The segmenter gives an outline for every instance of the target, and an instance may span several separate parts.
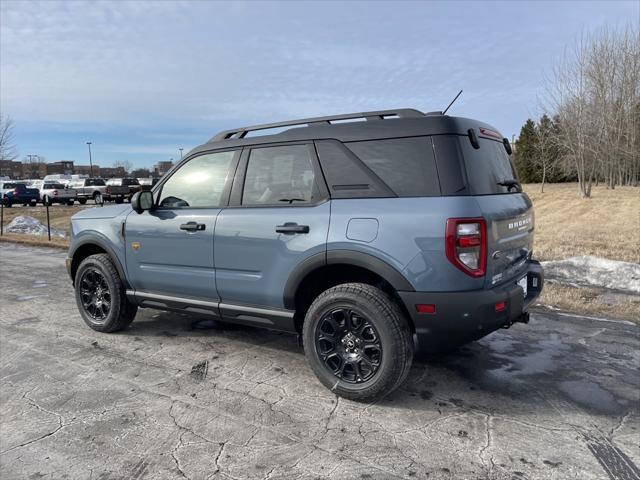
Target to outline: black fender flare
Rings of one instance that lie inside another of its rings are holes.
[[[368,270],[376,274],[385,280],[397,291],[406,291],[411,292],[416,291],[405,277],[397,269],[386,262],[370,254],[352,250],[330,250],[312,255],[296,266],[289,276],[285,285],[283,298],[285,308],[290,309],[295,309],[295,297],[299,286],[307,275],[317,269],[327,265],[351,265]]]
[[[73,250],[70,250],[68,256],[74,263],[74,258],[77,252],[82,246],[89,245],[94,245],[102,249],[107,253],[114,264],[120,278],[126,288],[129,288],[129,284],[123,267],[118,257],[112,247],[108,245],[105,241],[97,237],[89,237],[79,241],[74,245]],[[72,282],[76,281],[72,276]]]

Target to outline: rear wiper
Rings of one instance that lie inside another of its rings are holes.
[[[284,199],[279,199],[280,202],[287,202],[290,204],[296,201],[304,202],[305,201],[304,199],[296,198],[286,199],[286,198]]]
[[[522,189],[521,185],[517,180],[513,179],[506,179],[502,181],[496,183],[501,186],[507,187],[509,192],[514,187],[516,187],[518,191],[522,191]]]

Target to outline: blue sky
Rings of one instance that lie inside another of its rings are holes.
[[[397,2],[353,3],[335,2],[297,3],[239,2],[229,3],[165,1],[124,2],[1,1],[0,6],[0,114],[12,116],[19,155],[41,154],[49,161],[65,159],[88,164],[86,141],[92,141],[94,162],[105,167],[119,160],[129,160],[136,166],[149,166],[160,160],[179,157],[178,147],[188,149],[205,141],[221,129],[298,117],[411,106],[425,111],[442,109],[461,88],[465,92],[449,113],[481,119],[498,127],[506,137],[517,133],[528,116],[539,114],[544,78],[565,47],[582,32],[639,20],[640,2]]]

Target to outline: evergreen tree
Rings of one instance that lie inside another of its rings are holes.
[[[519,137],[516,143],[515,156],[514,161],[518,174],[519,178],[522,183],[532,183],[538,181],[537,177],[536,166],[537,141],[536,126],[532,118],[527,120],[521,129]]]

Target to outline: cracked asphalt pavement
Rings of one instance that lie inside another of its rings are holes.
[[[141,309],[129,330],[116,334],[99,334],[86,327],[78,314],[61,251],[6,244],[0,244],[0,477],[7,479],[241,479],[323,478],[388,479],[395,478],[534,479],[602,479],[623,480],[640,478],[640,337],[640,328],[628,323],[603,321],[545,312],[534,312],[530,324],[502,330],[450,354],[417,358],[404,386],[378,402],[367,404],[338,399],[315,379],[294,336],[222,324],[211,330],[193,330],[191,316]]]

